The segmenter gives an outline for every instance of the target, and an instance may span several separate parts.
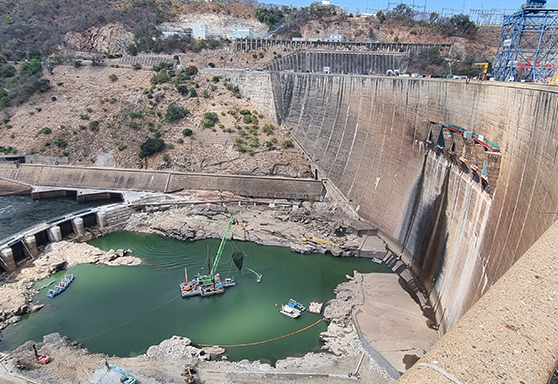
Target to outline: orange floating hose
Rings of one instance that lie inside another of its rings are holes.
[[[226,348],[234,347],[249,346],[257,345],[266,343],[274,341],[290,336],[308,329],[320,323],[320,322],[325,319],[321,318],[312,324],[303,328],[285,335],[262,341],[250,343],[240,344],[229,345],[207,344],[203,344],[191,343],[195,346],[207,347],[211,347],[216,346]]]

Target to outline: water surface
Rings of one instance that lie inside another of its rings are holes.
[[[220,240],[184,242],[159,236],[127,232],[119,232],[90,242],[101,249],[129,248],[145,261],[143,265],[134,267],[115,267],[88,265],[77,266],[67,271],[75,274],[75,280],[65,292],[53,299],[46,298],[46,289],[35,296],[46,304],[45,308],[2,332],[1,350],[13,349],[27,340],[41,340],[44,334],[58,332],[80,342],[91,351],[121,356],[134,356],[145,352],[147,348],[175,335],[186,336],[196,343],[224,345],[250,343],[271,339],[293,332],[316,322],[322,316],[306,312],[297,319],[291,319],[279,313],[279,307],[291,297],[307,305],[312,300],[326,302],[334,297],[333,289],[355,270],[362,272],[390,272],[385,266],[376,264],[369,259],[343,258],[317,254],[307,255],[295,254],[287,248],[262,246],[252,243],[228,241],[218,271],[222,277],[234,276],[238,287],[228,288],[225,294],[209,297],[180,298],[179,284],[184,280],[184,267],[188,268],[190,279],[197,272],[207,272],[207,245],[214,257]],[[226,348],[228,357],[233,360],[248,359],[261,359],[271,361],[320,349],[319,333],[327,329],[323,321],[307,330],[273,342],[252,346]],[[229,256],[236,251],[246,252],[245,267],[240,273]],[[263,275],[261,283],[256,283],[256,276],[245,268],[251,268]],[[59,279],[63,272],[53,276]]]

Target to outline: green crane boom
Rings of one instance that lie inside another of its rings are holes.
[[[211,271],[210,276],[211,274],[211,280],[213,281],[214,276],[216,269],[218,265],[224,249],[227,239],[232,227],[232,225],[234,221],[235,214],[233,213],[230,218],[229,220],[226,228],[215,259]]]

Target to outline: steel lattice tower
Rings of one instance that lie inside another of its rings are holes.
[[[558,62],[558,8],[549,9],[540,6],[543,2],[538,3],[528,3],[513,15],[504,17],[499,43],[494,65],[494,77],[499,80],[512,81],[549,82],[555,79]]]

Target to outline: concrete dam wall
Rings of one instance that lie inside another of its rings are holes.
[[[452,326],[545,231],[556,219],[558,212],[558,177],[555,166],[558,143],[557,118],[558,102],[554,88],[544,86],[417,79],[404,79],[283,73],[269,73],[278,121],[288,130],[314,163],[320,178],[335,185],[362,216],[380,229],[393,250],[411,262],[429,290],[443,330]],[[446,144],[434,151],[441,127],[433,121],[458,125],[496,143],[501,153],[487,151],[479,144],[458,134],[442,130]],[[479,179],[480,169],[485,163],[488,170],[487,184]],[[264,90],[250,97],[255,104]]]
[[[363,73],[385,75],[387,70],[395,70],[406,71],[408,66],[409,58],[408,53],[378,52],[355,52],[321,51],[304,50],[295,52],[284,57],[277,59],[263,67],[264,70],[275,71],[282,71],[291,70],[297,72],[324,72],[324,67],[330,68],[330,73],[335,73],[340,74],[344,73],[361,74]]]

